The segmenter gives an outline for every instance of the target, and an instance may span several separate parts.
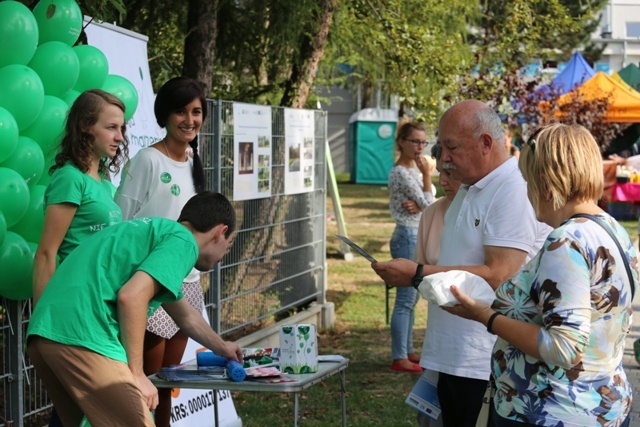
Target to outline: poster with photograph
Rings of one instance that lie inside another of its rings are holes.
[[[315,131],[314,112],[311,110],[306,110],[286,108],[285,111],[285,186],[284,190],[285,194],[294,194],[308,192],[314,190]]]
[[[272,136],[271,107],[240,103],[233,103],[234,136],[234,185],[233,198],[235,201],[271,197],[271,146]]]

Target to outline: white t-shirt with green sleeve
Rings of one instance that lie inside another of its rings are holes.
[[[115,360],[127,362],[126,354],[119,337],[120,333],[117,310],[117,300],[119,289],[138,271],[144,271],[157,280],[163,288],[149,303],[148,317],[164,302],[177,301],[183,297],[181,290],[183,279],[196,263],[198,252],[197,244],[191,232],[181,224],[175,221],[161,218],[138,218],[109,227],[82,242],[76,251],[72,252],[56,271],[43,293],[33,312],[26,336],[37,335],[62,344],[80,346]]]
[[[105,228],[118,223],[122,222],[122,212],[119,206],[114,202],[112,190],[113,186],[108,180],[97,181],[92,177],[81,171],[74,165],[68,163],[54,171],[44,197],[44,206],[65,203],[69,203],[77,206],[77,210],[73,218],[69,228],[58,250],[61,262],[68,256],[70,252],[88,237]]]

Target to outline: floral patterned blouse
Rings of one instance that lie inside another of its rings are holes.
[[[492,358],[492,370],[497,389],[494,401],[496,411],[504,418],[535,425],[560,427],[579,426],[617,427],[624,421],[631,407],[632,393],[622,363],[626,336],[630,329],[632,292],[620,252],[611,238],[601,226],[592,220],[577,218],[569,220],[550,233],[541,251],[515,275],[498,288],[493,308],[509,317],[543,326],[538,335],[538,348],[543,360],[529,356],[500,338],[496,342]],[[636,288],[638,283],[636,252],[625,230],[610,215],[600,214],[620,242],[631,265]]]
[[[430,192],[423,191],[423,183],[422,174],[415,168],[408,168],[400,165],[396,165],[390,170],[388,182],[390,196],[390,209],[392,218],[396,221],[408,223],[414,221],[417,228],[421,215],[422,211],[434,201],[434,195]],[[412,200],[417,203],[421,211],[415,214],[409,214],[406,210],[402,208],[402,203],[408,200]]]

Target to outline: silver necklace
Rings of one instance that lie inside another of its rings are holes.
[[[166,140],[163,139],[163,144],[165,151],[167,155],[171,160],[176,160],[174,159],[173,159],[169,152],[166,144]],[[185,156],[186,158],[186,155]]]

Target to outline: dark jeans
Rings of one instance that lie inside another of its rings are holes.
[[[492,403],[489,421],[489,426],[492,427],[539,427],[533,424],[527,423],[523,423],[506,419],[497,414]],[[630,413],[625,422],[619,427],[629,427],[630,423]]]
[[[440,403],[442,420],[445,427],[475,427],[488,381],[461,377],[451,375],[440,372],[438,383],[438,398]]]

